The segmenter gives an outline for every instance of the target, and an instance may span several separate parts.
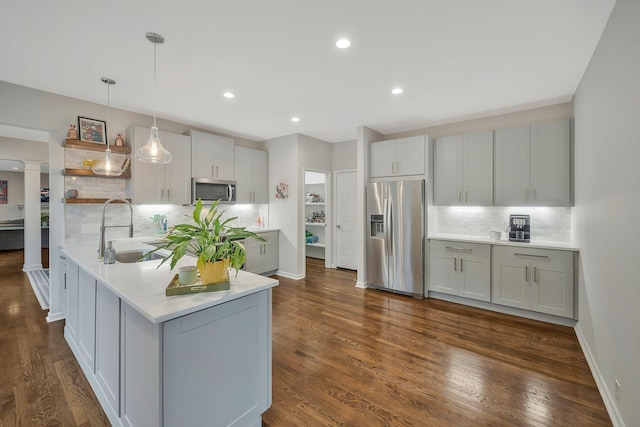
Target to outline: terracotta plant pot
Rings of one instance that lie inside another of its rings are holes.
[[[229,266],[229,259],[224,259],[224,260],[212,262],[198,263],[197,267],[200,274],[200,280],[202,284],[212,284],[229,282],[228,268]]]

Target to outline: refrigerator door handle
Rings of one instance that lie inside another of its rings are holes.
[[[385,256],[387,256],[389,252],[389,231],[388,226],[389,222],[388,215],[388,200],[385,198],[383,202],[383,217],[384,219],[382,224],[383,230],[384,248]]]

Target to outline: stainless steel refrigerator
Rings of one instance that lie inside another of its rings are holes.
[[[366,244],[367,262],[367,286],[424,297],[425,221],[425,181],[396,181],[390,182],[369,183],[367,187],[367,240]]]

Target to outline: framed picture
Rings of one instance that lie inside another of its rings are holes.
[[[107,144],[106,122],[104,121],[78,116],[78,127],[79,139],[82,141],[92,142],[102,144]]]

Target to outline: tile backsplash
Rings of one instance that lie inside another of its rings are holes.
[[[525,214],[531,216],[531,240],[563,241],[567,242],[571,241],[571,208],[565,207],[457,207],[435,206],[430,209],[430,213],[436,216],[435,221],[429,224],[436,224],[436,230],[429,230],[429,232],[449,234],[454,234],[484,237],[488,237],[490,230],[500,231],[504,233],[508,225],[509,215],[514,214]]]
[[[103,204],[66,204],[65,209],[65,242],[95,240],[97,245],[99,232],[103,209]],[[152,217],[156,214],[166,215],[169,226],[180,223],[192,222],[193,206],[167,205],[134,205],[134,214],[133,218],[134,230],[134,236],[152,236],[155,232],[155,226]],[[268,224],[267,214],[268,210],[268,205],[239,204],[237,205],[220,205],[219,209],[225,211],[224,218],[235,216],[239,218],[235,221],[236,226],[252,227],[260,213],[264,223]],[[128,225],[130,216],[129,206],[122,204],[111,204],[106,208],[105,225]],[[106,240],[128,237],[128,228],[107,228],[106,235]]]

